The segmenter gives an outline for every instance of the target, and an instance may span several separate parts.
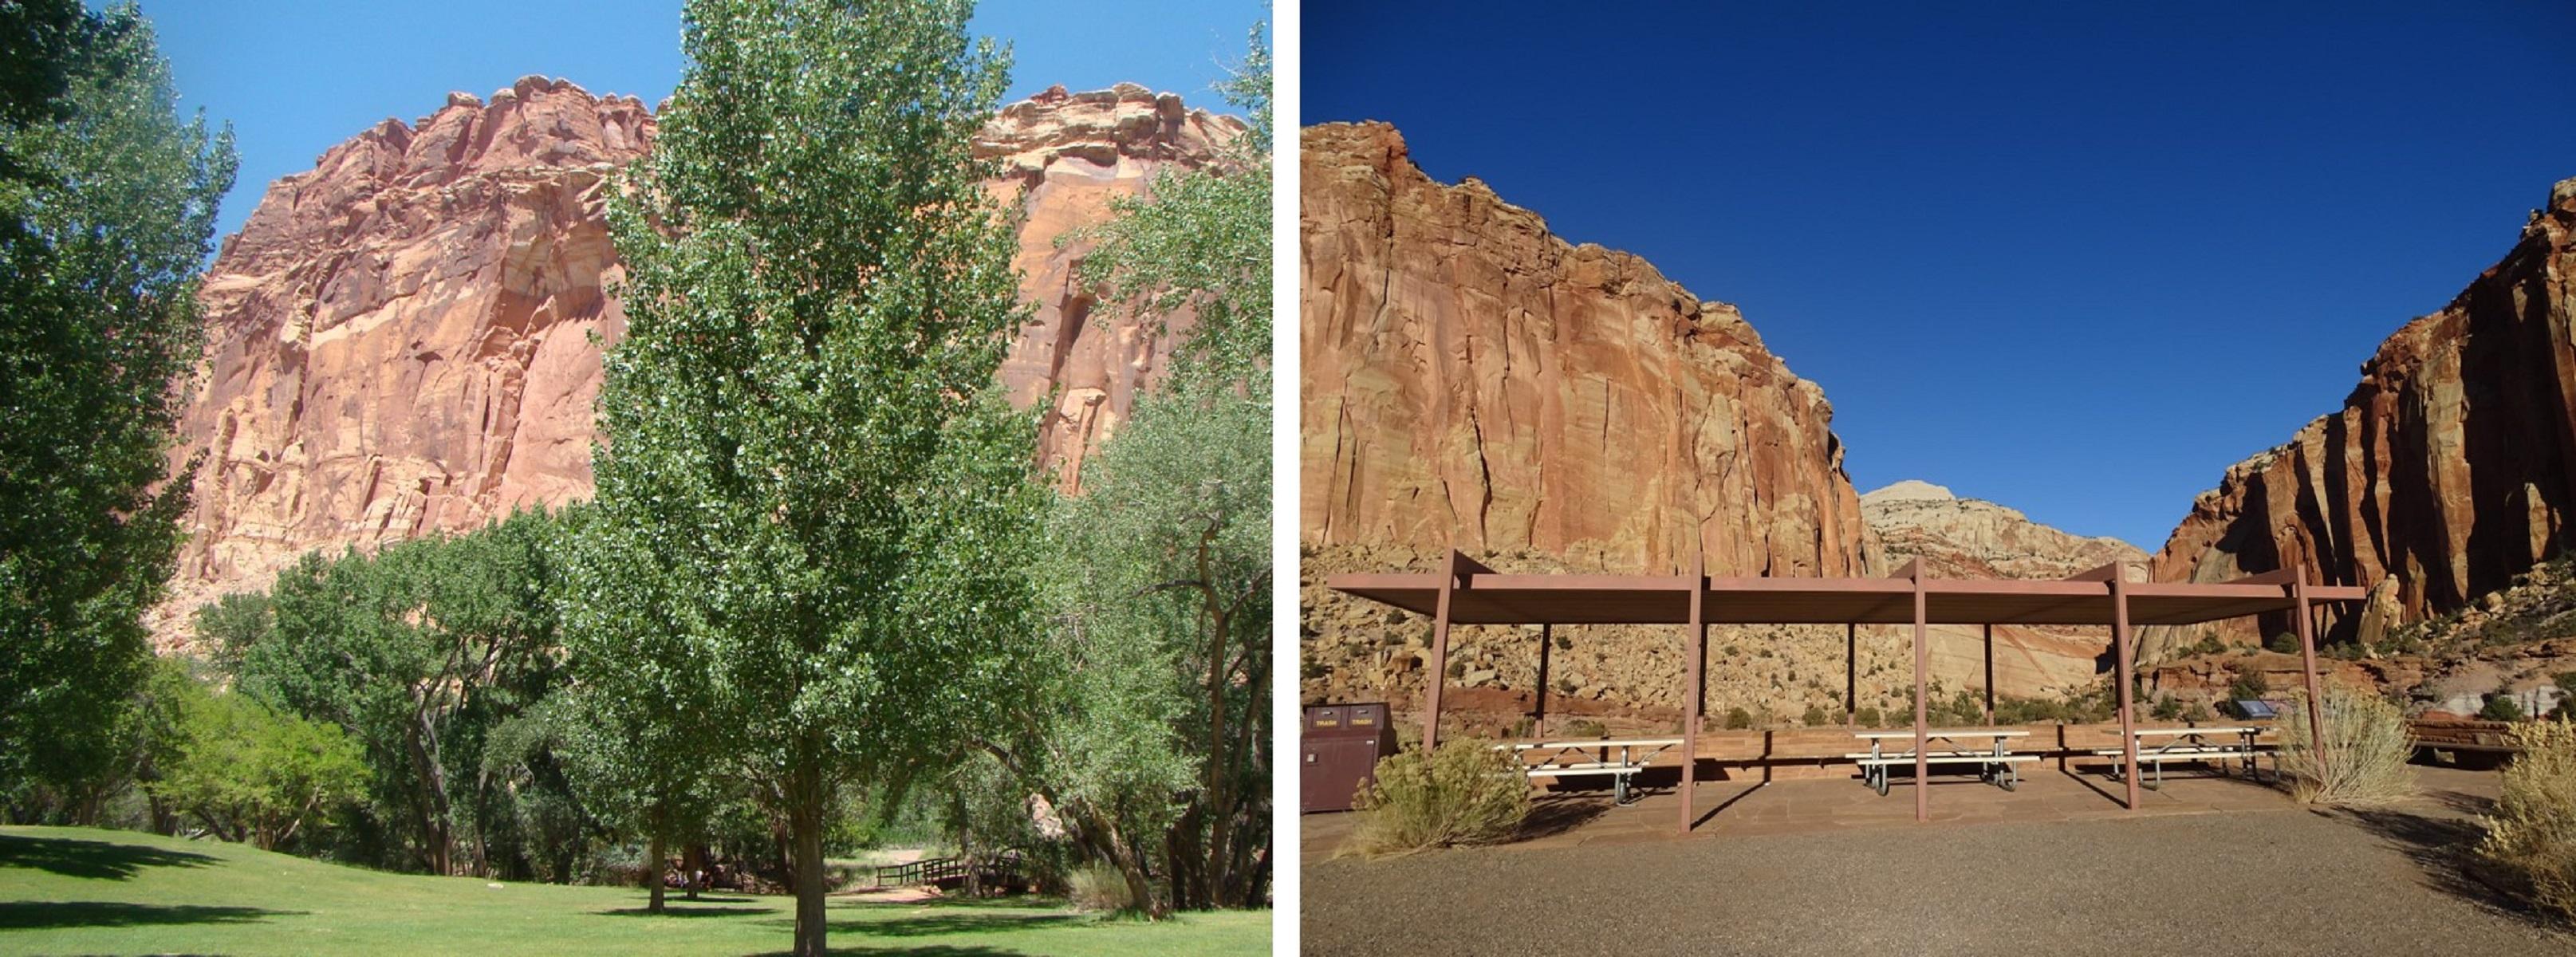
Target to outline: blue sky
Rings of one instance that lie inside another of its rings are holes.
[[[529,73],[569,78],[595,94],[630,93],[654,104],[670,93],[680,77],[680,3],[675,0],[451,0],[385,3],[326,0],[142,0],[174,72],[184,110],[202,108],[213,121],[232,123],[242,161],[239,182],[221,210],[221,232],[235,231],[273,179],[309,169],[321,152],[390,116],[410,121],[439,109],[451,89],[486,95]],[[1104,88],[1122,80],[1181,94],[1194,105],[1225,108],[1208,86],[1242,56],[1247,29],[1268,17],[1268,4],[1254,0],[1111,0],[1078,4],[993,0],[980,7],[972,30],[1012,42],[1015,58],[1010,100],[1062,83],[1072,90]]]
[[[1302,123],[1379,118],[1397,125],[1425,170],[1443,182],[1474,174],[1569,238],[1637,252],[1702,297],[1735,303],[1795,372],[1824,386],[1860,489],[1921,477],[2079,533],[2117,535],[2153,551],[2225,468],[2339,406],[2377,343],[2411,317],[2438,309],[2507,250],[2555,180],[2576,176],[2576,5],[2554,2],[2459,3],[2422,16],[2375,4],[1771,4],[1588,6],[1510,2],[1402,5],[1320,0],[1304,4]]]

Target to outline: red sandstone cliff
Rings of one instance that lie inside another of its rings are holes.
[[[2533,213],[2514,248],[2442,310],[2409,322],[2383,343],[2339,411],[2308,424],[2286,443],[2228,469],[2218,488],[2202,494],[2152,563],[2158,580],[2219,580],[2307,561],[2330,583],[2393,581],[2396,613],[2409,619],[2460,608],[2572,543],[2567,521],[2576,503],[2576,285],[2576,179],[2555,184],[2547,208]],[[2160,634],[2144,650],[2153,658],[2190,635]],[[2338,637],[2361,626],[2354,615],[2333,623]],[[2265,632],[2288,628],[2287,621],[2265,621]]]
[[[452,93],[442,110],[408,124],[391,119],[324,153],[313,170],[274,182],[240,234],[227,239],[203,286],[210,340],[203,381],[184,418],[174,462],[205,452],[173,595],[151,618],[165,644],[184,640],[184,615],[221,591],[260,587],[297,553],[475,527],[519,507],[586,497],[601,346],[623,332],[623,311],[605,291],[619,273],[600,205],[612,173],[650,148],[655,124],[645,105],[630,97],[596,97],[564,81],[529,76],[486,100]],[[1158,375],[1167,349],[1146,321],[1095,305],[1071,278],[1083,249],[1056,247],[1058,236],[1104,217],[1112,197],[1139,194],[1161,168],[1208,163],[1244,126],[1237,120],[1185,108],[1177,97],[1128,85],[1071,95],[1059,88],[1004,108],[977,144],[1004,167],[992,188],[1025,213],[1017,262],[1034,310],[998,376],[1023,405],[1059,396],[1040,438],[1043,454],[1069,476]]]
[[[1481,182],[1437,184],[1409,160],[1401,135],[1385,124],[1327,124],[1302,131],[1302,539],[1308,546],[1377,545],[1596,554],[1604,566],[1623,571],[1676,570],[1704,550],[1711,574],[1853,574],[1866,567],[1863,526],[1822,391],[1771,354],[1733,306],[1700,300],[1633,255],[1558,240],[1535,213],[1505,203]]]

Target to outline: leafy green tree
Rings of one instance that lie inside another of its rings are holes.
[[[574,560],[598,565],[572,597],[571,626],[586,648],[622,655],[620,667],[666,671],[706,702],[702,713],[667,716],[708,734],[788,823],[796,900],[795,954],[824,953],[823,842],[837,790],[848,781],[903,780],[926,762],[946,761],[1017,685],[1031,626],[1028,569],[1044,493],[1029,478],[1034,420],[1010,411],[993,385],[1006,335],[1020,320],[1012,231],[983,183],[995,170],[972,151],[1005,86],[1007,58],[988,41],[969,42],[964,1],[856,5],[788,0],[697,0],[685,9],[687,70],[633,183],[611,206],[612,233],[627,270],[628,334],[607,357],[595,461],[601,522]]]
[[[71,789],[115,773],[108,742],[141,686],[148,656],[140,612],[159,597],[175,556],[188,472],[164,484],[182,384],[201,341],[194,278],[212,238],[217,201],[231,184],[236,164],[228,132],[210,133],[202,118],[180,123],[168,69],[148,24],[130,4],[95,12],[72,0],[23,0],[0,5],[0,422],[0,636],[0,796],[40,782]]]
[[[1076,237],[1091,243],[1084,274],[1107,301],[1155,318],[1191,315],[1195,322],[1171,327],[1177,341],[1169,377],[1158,392],[1138,400],[1131,421],[1087,464],[1080,495],[1058,500],[1050,525],[1056,554],[1047,605],[1056,620],[1040,663],[1044,690],[1010,742],[988,742],[1021,779],[1048,800],[1083,853],[1120,871],[1132,901],[1148,911],[1256,904],[1266,892],[1269,830],[1270,426],[1270,76],[1260,28],[1242,68],[1222,89],[1252,116],[1251,128],[1211,167],[1160,173],[1143,198],[1116,203],[1112,220]]]
[[[368,772],[357,746],[336,726],[280,713],[249,697],[234,693],[211,693],[189,681],[192,692],[179,695],[176,702],[183,721],[174,759],[151,786],[152,795],[194,818],[221,838],[275,850],[292,843],[306,825],[327,815],[329,808],[359,795]]]
[[[239,652],[239,685],[266,703],[344,728],[362,743],[372,772],[367,812],[398,845],[370,849],[361,857],[441,874],[525,874],[514,805],[529,795],[503,766],[486,762],[486,745],[496,730],[535,706],[563,682],[556,617],[555,518],[529,511],[469,535],[415,539],[389,546],[372,557],[348,553],[334,561],[312,554],[280,575],[270,596],[271,631]],[[524,770],[541,791],[564,792],[563,777],[541,754]]]

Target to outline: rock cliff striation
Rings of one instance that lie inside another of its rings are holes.
[[[1672,572],[1704,553],[1712,574],[1847,575],[1868,568],[1864,530],[1821,388],[1792,374],[1731,305],[1702,301],[1633,255],[1557,239],[1537,214],[1504,202],[1482,182],[1436,183],[1411,162],[1400,134],[1386,124],[1327,124],[1302,131],[1301,539],[1310,546],[1378,545],[1597,554],[1607,568]]]
[[[174,464],[202,455],[174,594],[151,618],[164,646],[185,640],[184,615],[220,591],[259,588],[297,554],[475,527],[517,508],[586,498],[601,351],[624,331],[624,314],[611,292],[619,273],[602,208],[616,172],[652,146],[653,114],[634,97],[597,97],[564,80],[528,76],[486,98],[455,92],[437,112],[408,123],[389,119],[323,154],[314,169],[275,181],[240,233],[226,240],[202,288],[210,338],[202,380],[184,417]],[[1128,83],[1109,90],[1070,94],[1060,87],[1003,109],[976,144],[1003,168],[991,188],[1023,214],[1017,260],[1033,310],[998,377],[1022,406],[1054,400],[1040,435],[1043,455],[1071,484],[1086,450],[1113,432],[1137,393],[1156,381],[1169,349],[1160,323],[1095,302],[1074,278],[1084,247],[1057,239],[1106,215],[1112,198],[1141,194],[1160,170],[1215,162],[1244,125]]]
[[[2408,621],[2460,609],[2572,544],[2568,522],[2576,495],[2576,178],[2555,184],[2545,209],[2533,211],[2513,249],[2440,311],[2412,320],[2382,343],[2339,410],[2311,422],[2285,443],[2228,469],[2216,489],[2203,493],[2152,561],[2158,580],[2212,581],[2306,563],[2327,583],[2393,583],[2393,614]],[[2150,659],[2170,655],[2193,634],[2161,629],[2143,649]],[[2347,615],[2329,622],[2335,639],[2391,623]],[[2240,623],[2225,636],[2245,644],[2254,634]],[[2282,620],[2259,623],[2265,634],[2290,627]]]

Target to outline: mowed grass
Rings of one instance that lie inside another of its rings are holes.
[[[98,829],[0,827],[0,954],[131,953],[503,955],[524,954],[781,954],[792,944],[792,898],[723,893],[688,902],[673,892],[667,915],[645,915],[641,889],[554,886],[382,873],[260,851],[246,846]],[[1159,923],[1102,919],[1036,899],[883,905],[834,899],[828,910],[835,954],[1011,955],[1267,954],[1271,921],[1268,911],[1187,914]]]

